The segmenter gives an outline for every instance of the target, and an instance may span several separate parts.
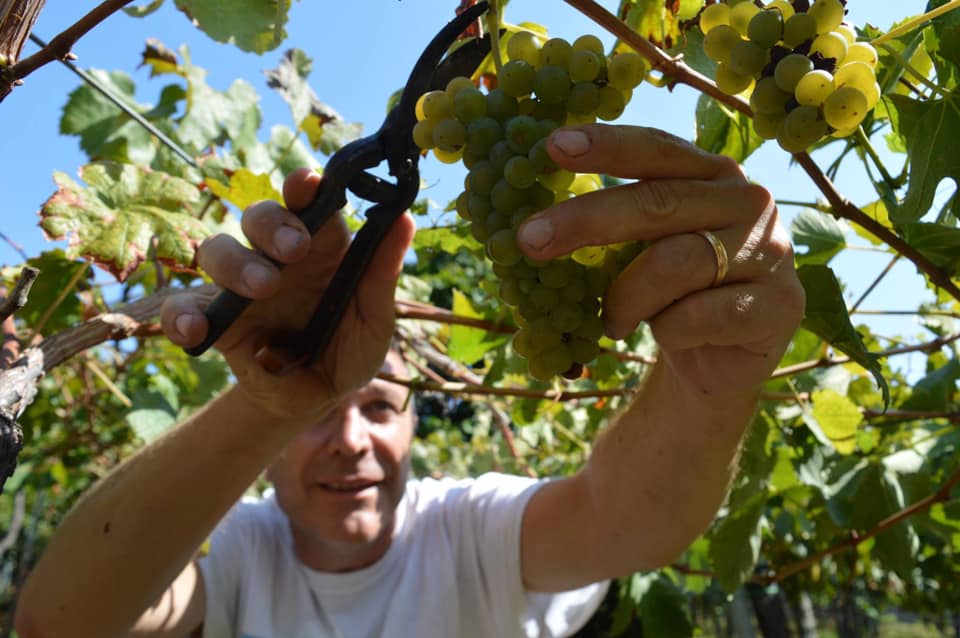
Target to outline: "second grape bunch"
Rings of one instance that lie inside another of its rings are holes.
[[[641,57],[632,51],[606,57],[602,42],[592,34],[579,37],[573,43],[557,37],[543,42],[534,33],[522,31],[513,34],[506,43],[507,62],[501,66],[493,89],[483,92],[467,77],[454,78],[445,89],[426,93],[418,102],[414,142],[446,163],[462,162],[468,171],[463,190],[457,200],[457,212],[469,223],[472,236],[484,245],[499,282],[498,297],[512,308],[519,329],[512,340],[514,350],[528,361],[530,375],[544,381],[560,375],[575,379],[598,354],[603,329],[599,311],[611,280],[640,252],[640,244],[586,247],[558,260],[540,261],[527,258],[519,249],[515,234],[524,220],[558,202],[602,188],[598,175],[577,175],[556,166],[547,152],[547,138],[557,127],[615,120],[622,114],[636,86],[643,80],[648,67]]]
[[[806,0],[773,0],[762,9],[749,0],[737,3],[731,0],[707,6],[701,14],[699,24],[705,36],[703,45],[706,55],[718,63],[716,78],[719,88],[729,94],[749,93],[755,132],[764,139],[776,139],[782,148],[792,153],[803,151],[827,135],[843,137],[853,134],[880,99],[881,89],[876,80],[877,52],[868,42],[858,41],[855,29],[844,21],[845,9],[843,0],[816,0],[812,5]]]

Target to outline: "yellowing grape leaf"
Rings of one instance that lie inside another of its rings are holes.
[[[675,11],[689,13],[689,0],[684,0],[680,2],[663,2],[663,0],[626,0],[621,2],[620,9],[618,14],[626,24],[640,35],[661,48],[668,49],[674,46],[681,38],[680,18]]]
[[[70,258],[85,257],[113,274],[119,281],[123,281],[151,254],[163,263],[178,269],[194,269],[197,246],[209,233],[201,221],[184,211],[193,209],[200,197],[200,191],[188,182],[164,173],[126,164],[99,162],[81,167],[80,176],[88,186],[82,186],[63,173],[53,174],[58,190],[42,205],[40,226],[51,239],[69,238],[67,254]]]
[[[248,169],[242,167],[231,174],[228,185],[209,177],[205,183],[215,195],[232,203],[242,211],[252,204],[266,199],[283,203],[282,195],[273,187],[269,175],[261,174],[255,174]]]
[[[821,429],[839,453],[844,454],[851,454],[855,451],[857,427],[863,419],[862,414],[854,403],[847,397],[831,389],[821,389],[813,392],[811,398],[813,405],[813,415]]]
[[[233,44],[244,51],[260,54],[275,49],[287,36],[284,26],[287,20],[291,0],[176,0],[175,4],[195,25],[216,41]]]

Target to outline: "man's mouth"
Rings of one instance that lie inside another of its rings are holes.
[[[343,482],[317,482],[318,486],[328,491],[344,493],[357,493],[371,487],[377,486],[380,483],[376,481],[347,481]]]

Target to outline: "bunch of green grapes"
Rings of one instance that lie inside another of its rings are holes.
[[[856,31],[844,22],[845,0],[815,0],[812,5],[806,0],[773,0],[761,9],[751,0],[731,2],[707,6],[700,15],[700,27],[704,34],[704,52],[718,64],[716,79],[720,90],[732,94],[750,91],[754,130],[765,139],[776,139],[782,148],[792,153],[803,151],[826,135],[843,137],[853,134],[880,98],[881,90],[876,78],[877,52],[868,42],[857,41]]]
[[[559,201],[602,188],[598,175],[575,174],[554,164],[547,151],[547,137],[558,126],[614,120],[620,116],[647,70],[644,60],[634,52],[606,56],[601,41],[593,35],[582,36],[571,43],[558,37],[542,43],[532,32],[517,32],[506,42],[506,61],[498,72],[496,87],[484,93],[467,77],[454,78],[445,89],[428,92],[418,100],[414,142],[446,163],[461,161],[468,170],[464,187],[455,204],[459,215],[469,223],[472,236],[484,245],[499,281],[498,298],[511,307],[519,328],[513,339],[514,350],[528,361],[530,375],[544,381],[560,375],[575,379],[597,355],[603,330],[599,310],[611,280],[635,257],[641,247],[635,244],[587,247],[562,258],[542,262],[525,257],[518,246],[515,233],[527,218]]]

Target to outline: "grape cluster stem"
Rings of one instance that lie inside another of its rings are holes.
[[[748,116],[753,117],[753,113],[748,102],[740,97],[729,95],[720,90],[713,81],[691,68],[680,58],[674,58],[630,28],[616,16],[593,0],[563,0],[606,30],[626,43],[651,63],[652,68],[671,78],[676,83],[685,84]],[[898,235],[875,220],[841,194],[807,152],[793,154],[794,160],[801,166],[831,205],[835,216],[859,225],[900,253],[912,262],[934,283],[960,302],[960,289],[945,272],[904,241]]]

